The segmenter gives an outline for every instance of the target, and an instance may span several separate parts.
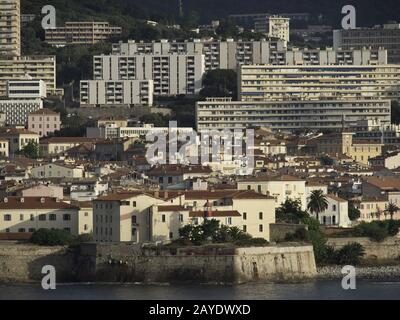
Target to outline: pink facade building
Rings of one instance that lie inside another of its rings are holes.
[[[28,130],[37,133],[41,137],[46,137],[50,133],[60,130],[61,122],[60,118],[60,114],[51,110],[43,108],[39,110],[28,115]]]

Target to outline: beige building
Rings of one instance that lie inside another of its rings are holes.
[[[7,92],[7,83],[11,80],[26,80],[27,76],[29,76],[35,80],[43,80],[46,84],[46,90],[48,95],[62,95],[64,91],[56,88],[56,60],[55,56],[22,56],[14,59],[0,58],[0,96],[6,96]]]
[[[3,157],[9,157],[9,140],[7,139],[0,139],[0,156]]]
[[[382,150],[383,144],[373,142],[363,141],[357,141],[353,139],[354,133],[350,132],[344,132],[340,133],[334,133],[325,135],[315,138],[312,142],[313,145],[315,145],[317,154],[326,154],[339,155],[343,154],[351,157],[354,161],[365,164],[368,164],[369,159],[374,158],[382,154]]]
[[[52,137],[48,138],[44,138],[40,140],[40,151],[43,156],[50,156],[59,154],[63,153],[72,148],[84,143],[94,143],[97,139],[93,139],[84,137]]]
[[[307,208],[307,204],[306,181],[297,177],[288,175],[280,175],[276,176],[261,176],[250,178],[240,181],[238,181],[237,186],[239,190],[253,190],[261,194],[267,195],[273,197],[275,200],[277,208],[288,199],[295,200],[300,200],[302,205],[303,210]]]
[[[64,197],[63,187],[56,185],[37,185],[31,187],[25,188],[19,191],[17,195],[21,196],[22,197],[45,197],[63,199]]]
[[[388,216],[385,211],[389,202],[388,201],[387,196],[368,196],[364,195],[364,196],[352,199],[351,200],[355,208],[359,209],[360,213],[360,218],[356,221],[360,222],[364,221],[365,222],[370,222],[376,220],[385,220]],[[400,219],[400,212],[397,212],[394,217],[396,219]]]
[[[29,131],[25,129],[11,128],[0,128],[0,139],[9,141],[9,155],[15,155],[15,153],[19,151],[31,141],[35,142],[39,144],[39,136],[35,133]]]
[[[1,0],[0,3],[0,56],[17,57],[21,55],[21,36],[20,5],[20,0]]]
[[[273,198],[250,191],[227,190],[223,191],[185,191],[163,192],[148,194],[137,192],[112,194],[98,198],[93,201],[94,227],[94,239],[99,242],[130,242],[167,241],[179,238],[178,230],[185,225],[190,224],[198,225],[206,218],[215,218],[225,225],[236,226],[255,237],[261,237],[269,240],[269,225],[275,222],[275,202]]]
[[[76,235],[90,232],[92,224],[89,213],[85,217],[86,208],[80,208],[62,201],[56,198],[38,197],[5,197],[0,202],[0,232],[21,233],[30,233],[42,228],[47,229],[60,229],[69,231],[72,235]],[[87,230],[84,230],[86,225]],[[83,226],[79,223],[81,222]]]
[[[332,194],[326,194],[326,198],[328,206],[326,210],[319,214],[319,220],[321,224],[326,226],[345,227],[351,227],[351,221],[348,216],[348,201],[337,196]]]
[[[31,169],[31,176],[36,179],[60,178],[84,178],[84,170],[83,166],[76,166],[63,164],[49,163]]]
[[[33,112],[28,115],[28,129],[33,132],[35,132],[41,137],[46,137],[49,133],[53,133],[60,130],[61,125],[60,114],[49,109],[40,109],[39,111]]]
[[[289,41],[289,25],[290,19],[288,18],[277,16],[270,16],[268,19],[268,36],[272,38],[277,38],[283,40],[287,44]]]
[[[114,37],[121,35],[122,31],[122,27],[113,27],[107,22],[66,22],[64,27],[58,27],[54,29],[45,29],[45,41],[49,44],[58,47],[62,47],[68,45],[91,45],[109,40]]]

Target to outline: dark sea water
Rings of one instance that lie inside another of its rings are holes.
[[[385,282],[361,280],[357,280],[357,288],[353,290],[343,290],[341,286],[341,280],[317,280],[310,282],[291,284],[253,283],[233,286],[211,285],[153,285],[131,284],[58,284],[56,290],[43,290],[40,285],[0,285],[0,300],[23,300],[27,299],[42,300],[90,300],[94,299],[109,300],[282,300],[290,300],[301,299],[310,300],[369,299],[400,300],[400,282]]]

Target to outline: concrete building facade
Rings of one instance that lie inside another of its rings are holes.
[[[15,57],[19,57],[21,54],[21,36],[20,5],[20,0],[2,0],[0,3],[0,56]]]
[[[36,132],[41,138],[46,136],[51,133],[53,133],[60,130],[61,126],[60,114],[49,109],[40,109],[40,110],[33,112],[28,115],[28,129],[33,132]]]

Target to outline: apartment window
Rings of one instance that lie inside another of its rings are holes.
[[[11,221],[11,215],[10,214],[6,214],[5,216],[4,214],[4,221]]]
[[[88,212],[85,212],[84,215],[86,217],[88,217]]]
[[[232,225],[232,217],[228,217],[227,220],[227,225]]]
[[[263,226],[261,223],[259,226],[259,232],[263,232]]]
[[[172,183],[173,182],[173,178],[172,177],[168,177],[168,183]]]
[[[9,233],[10,231],[10,229],[8,228],[6,228],[6,233]]]
[[[70,233],[71,231],[71,229],[67,227],[68,228],[64,228],[64,230]]]
[[[25,228],[19,228],[18,231],[20,233],[24,233],[25,232]]]
[[[332,207],[334,212],[335,210],[336,212],[336,205],[333,205]]]
[[[24,219],[24,215],[22,214],[20,214],[20,221],[23,221]]]
[[[243,232],[247,232],[247,226],[245,225],[243,225]]]
[[[183,214],[179,214],[179,219],[178,217],[179,222],[183,222]]]
[[[166,217],[163,213],[162,218],[162,222],[166,222]]]
[[[258,192],[261,193],[262,191],[262,186],[260,185],[258,185]]]
[[[247,190],[251,190],[251,186],[249,184],[247,187]]]
[[[262,220],[263,220],[263,212],[259,212],[259,219]]]
[[[66,221],[70,221],[71,219],[71,215],[69,214],[64,214],[63,216],[63,220]]]
[[[50,214],[49,216],[49,220],[52,221],[56,221],[56,214]]]
[[[169,235],[169,239],[173,239],[173,232],[170,232]]]
[[[132,204],[133,207],[136,207],[137,205],[136,201],[133,201]]]
[[[87,231],[88,229],[88,225],[86,223],[84,226],[84,230]]]
[[[159,183],[163,183],[163,177],[159,177]]]
[[[46,221],[46,215],[44,214],[40,214],[39,217],[39,221]]]
[[[28,232],[31,233],[35,232],[35,228],[30,228],[29,227]]]
[[[32,214],[30,214],[30,221],[34,221],[34,215]]]
[[[247,220],[247,212],[243,212],[243,220]]]
[[[133,215],[131,219],[132,223],[133,224],[137,224],[137,216],[135,215]]]

